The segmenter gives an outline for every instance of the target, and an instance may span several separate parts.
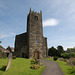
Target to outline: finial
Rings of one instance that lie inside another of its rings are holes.
[[[31,11],[31,6],[30,8],[30,13]]]

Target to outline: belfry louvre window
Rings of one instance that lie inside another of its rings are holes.
[[[38,17],[36,16],[34,16],[34,20],[38,20]]]

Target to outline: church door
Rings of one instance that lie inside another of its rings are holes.
[[[35,53],[35,56],[38,60],[39,58],[39,52],[37,50]]]

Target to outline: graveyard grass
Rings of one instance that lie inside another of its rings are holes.
[[[30,63],[31,59],[19,58],[13,59],[11,65],[10,69],[8,71],[4,71],[8,62],[8,58],[6,59],[0,59],[0,75],[41,75],[41,74],[43,71],[45,67],[46,66],[40,66],[40,68],[36,70],[31,69],[30,67]]]
[[[63,61],[58,60],[56,61],[61,69],[64,73],[64,75],[75,75],[75,73],[73,71],[71,66],[67,65],[67,63]],[[46,58],[46,60],[54,61],[54,60],[50,58]]]

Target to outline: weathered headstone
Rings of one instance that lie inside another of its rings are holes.
[[[12,59],[12,53],[10,52],[8,57],[9,59],[7,66],[5,71],[7,71],[10,67]]]
[[[9,59],[12,58],[12,52],[10,52],[8,56]]]

